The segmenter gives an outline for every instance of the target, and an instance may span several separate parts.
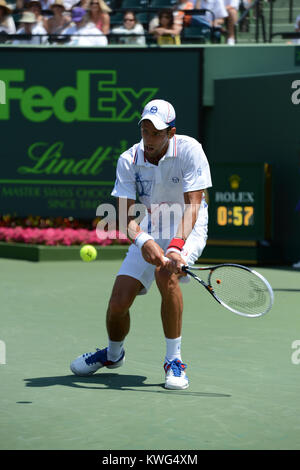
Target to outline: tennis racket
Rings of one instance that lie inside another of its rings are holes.
[[[227,263],[208,267],[186,266],[182,266],[182,271],[188,274],[202,285],[212,296],[218,303],[232,312],[245,317],[253,318],[262,316],[269,312],[272,307],[274,300],[274,296],[272,288],[267,280],[259,273],[254,270],[239,264]],[[193,272],[193,270],[203,274],[207,273],[207,283]]]
[[[271,309],[274,301],[274,296],[272,288],[267,280],[261,274],[250,268],[237,264],[226,263],[214,266],[206,267],[195,267],[183,266],[182,270],[188,274],[201,284],[213,297],[218,302],[223,306],[234,313],[242,316],[251,318],[263,316]],[[208,280],[206,282],[199,278],[193,271],[201,272],[208,271]]]

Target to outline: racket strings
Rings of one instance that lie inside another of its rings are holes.
[[[251,315],[256,315],[265,313],[270,307],[270,295],[268,287],[262,279],[252,272],[241,268],[230,266],[223,266],[211,271],[209,278],[209,282],[218,298],[229,307],[239,312]]]

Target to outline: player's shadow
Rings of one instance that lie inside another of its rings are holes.
[[[85,377],[73,375],[60,376],[42,377],[24,379],[27,387],[46,387],[57,386],[57,385],[70,387],[88,389],[111,389],[123,391],[140,391],[152,393],[158,393],[187,394],[191,396],[208,397],[232,397],[228,394],[190,391],[186,390],[182,391],[166,390],[163,383],[145,383],[146,376],[120,374],[112,373],[103,373]],[[162,390],[156,390],[155,387],[156,387]]]
[[[286,292],[300,292],[300,289],[290,288],[273,288],[273,291]]]

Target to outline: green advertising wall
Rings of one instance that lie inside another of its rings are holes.
[[[276,248],[274,258],[290,263],[300,260],[300,62],[299,57],[300,47],[290,46],[268,46],[239,47],[225,51],[219,47],[205,51],[204,66],[205,74],[204,95],[203,138],[206,151],[211,161],[220,164],[227,161],[238,164],[248,162],[269,163],[272,174],[272,202],[267,210],[272,220],[272,228],[268,241]]]
[[[138,124],[141,112],[146,102],[153,98],[163,98],[175,103],[178,116],[177,123],[181,133],[198,136],[200,102],[201,62],[202,50],[163,51],[163,53],[143,49],[119,50],[74,49],[4,48],[0,50],[0,80],[6,84],[6,103],[0,105],[1,152],[0,198],[1,213],[14,213],[18,215],[69,216],[84,218],[95,218],[97,206],[101,203],[110,201],[110,195],[115,177],[115,168],[119,154],[140,140]]]
[[[140,139],[138,120],[144,104],[151,98],[164,98],[174,103],[177,113],[177,132],[198,138],[202,143],[211,165],[213,178],[218,184],[211,193],[211,205],[215,194],[228,191],[236,200],[241,192],[260,194],[259,188],[243,175],[240,188],[230,186],[227,176],[219,173],[223,163],[236,164],[238,170],[240,164],[268,165],[272,177],[270,203],[264,206],[269,228],[266,242],[275,247],[277,260],[288,262],[300,259],[300,94],[297,83],[300,78],[300,48],[290,45],[259,45],[227,47],[222,45],[191,47],[138,48],[72,49],[63,47],[27,48],[7,46],[0,47],[0,83],[5,83],[6,101],[0,100],[0,123],[1,139],[0,214],[64,216],[94,218],[98,204],[111,201],[110,194],[115,176],[116,163],[120,153]],[[215,239],[222,239],[224,232],[213,218],[218,209],[211,211],[210,228]],[[239,239],[239,226],[233,221],[226,238]],[[243,226],[243,240],[247,239],[247,227]],[[257,198],[254,202],[256,214],[260,203]]]

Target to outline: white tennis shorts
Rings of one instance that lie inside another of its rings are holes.
[[[140,281],[144,287],[139,293],[139,295],[143,295],[147,293],[150,288],[155,277],[155,266],[146,262],[143,257],[140,249],[133,244],[128,248],[128,250],[125,258],[117,275],[126,275],[134,278]],[[187,240],[184,249],[183,256],[187,264],[191,266],[196,262],[201,255],[206,245],[207,237],[207,223],[208,221],[207,210],[203,210],[202,216],[197,222]],[[159,244],[165,252],[171,240],[162,240],[156,239],[155,241]],[[180,282],[189,282],[189,276],[180,277]]]

